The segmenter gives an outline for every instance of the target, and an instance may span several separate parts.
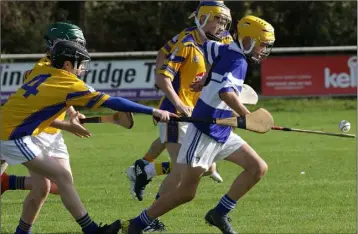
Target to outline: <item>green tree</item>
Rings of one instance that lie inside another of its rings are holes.
[[[199,1],[176,2],[170,1],[152,1],[130,2],[119,1],[111,2],[94,1],[80,2],[53,2],[49,1],[19,2],[1,1],[1,41],[2,51],[9,53],[38,53],[44,51],[44,44],[40,42],[48,24],[52,23],[57,20],[67,21],[77,24],[83,29],[88,42],[89,51],[128,51],[157,50],[169,39],[185,28],[194,25],[194,21],[187,18],[198,6]],[[318,46],[355,45],[357,32],[357,1],[320,2],[314,1],[295,2],[267,1],[246,2],[242,1],[225,1],[232,11],[233,20],[232,26],[236,25],[236,21],[246,14],[252,14],[262,17],[273,24],[275,28],[277,39],[275,43],[275,47],[304,46]]]
[[[51,20],[53,9],[55,5],[55,2],[40,2],[36,1],[32,2],[19,2],[1,1],[1,46],[2,52],[11,53],[41,53],[45,51],[45,45],[43,37],[45,30],[46,32],[47,25]]]
[[[253,2],[249,4],[249,9],[246,13],[251,13],[263,18],[271,22],[275,28],[277,39],[274,46],[281,47],[310,46],[327,46],[350,45],[356,45],[357,41],[357,1],[348,2],[338,1],[334,2],[316,1],[307,1],[285,2],[278,1],[272,2],[264,2]]]
[[[87,7],[88,15],[87,22],[94,30],[89,29],[86,33],[88,36],[89,45],[97,45],[92,50],[101,51],[122,51],[157,50],[168,40],[186,27],[193,25],[187,18],[196,8],[197,3],[193,2],[88,2]]]

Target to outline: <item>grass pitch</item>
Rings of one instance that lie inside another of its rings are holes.
[[[273,131],[262,135],[240,130],[235,130],[268,162],[269,170],[264,179],[239,202],[235,210],[230,213],[234,227],[241,233],[356,233],[356,139],[351,139],[300,133]],[[131,130],[126,130],[116,126],[107,124],[99,125],[87,125],[93,134],[92,138],[84,139],[65,133],[65,140],[71,154],[71,161],[75,183],[80,195],[92,218],[98,222],[111,222],[117,218],[126,219],[134,217],[151,204],[163,177],[157,177],[147,187],[145,199],[141,202],[132,199],[128,191],[129,183],[125,175],[125,169],[144,154],[151,143],[157,136],[157,130],[153,125],[150,116],[135,115],[135,127]],[[356,133],[356,100],[305,99],[303,100],[263,100],[258,106],[267,108],[274,116],[275,124],[290,127],[338,132],[338,123],[344,118],[352,123],[351,133]],[[215,183],[207,177],[203,178],[195,201],[182,206],[161,218],[167,226],[170,233],[220,233],[214,228],[206,225],[203,218],[207,210],[215,206],[222,195],[227,191],[233,180],[243,169],[226,162],[222,161],[218,163],[219,171],[225,181],[221,184]],[[38,220],[33,227],[33,233],[80,232],[80,228],[64,208],[58,196],[50,195],[41,212]],[[8,191],[3,194],[1,204],[1,233],[13,233],[20,217],[22,203],[27,191]],[[9,167],[7,172],[12,174],[27,175],[26,170],[21,166]],[[166,152],[157,160],[167,160],[168,156]]]

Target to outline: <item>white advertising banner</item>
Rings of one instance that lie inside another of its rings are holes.
[[[89,85],[98,91],[101,91],[113,96],[119,96],[134,100],[152,100],[159,99],[163,94],[154,87],[155,81],[155,60],[101,60],[97,61],[92,61],[89,71],[82,79]],[[24,73],[29,70],[34,66],[34,62],[19,62],[17,63],[6,63],[0,65],[1,84],[1,102],[6,101],[10,95],[14,92],[21,86]]]

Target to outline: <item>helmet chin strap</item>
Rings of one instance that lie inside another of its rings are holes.
[[[199,19],[198,19],[196,15],[195,17],[195,23],[199,31],[203,37],[207,38],[206,34],[202,28],[205,27],[210,16],[208,15],[206,15],[206,17],[203,23],[204,24],[200,24]]]
[[[242,50],[244,54],[248,54],[251,53],[255,45],[256,41],[251,39],[250,38],[251,44],[251,45],[249,49],[247,50],[245,50],[243,44],[242,45],[242,41],[243,40],[239,39],[239,44],[241,48],[241,50]]]
[[[259,63],[260,60],[252,56],[251,53],[256,43],[256,40],[254,40],[250,39],[251,43],[251,45],[249,49],[247,50],[245,50],[241,39],[238,40],[238,41],[241,49],[245,55],[249,55],[246,57],[253,62],[258,63]]]
[[[210,16],[208,15],[207,14],[203,24],[200,24],[199,20],[196,15],[195,18],[195,23],[201,35],[206,38],[210,40],[219,41],[220,41],[220,38],[213,34],[204,32],[204,30],[202,29],[207,23]]]

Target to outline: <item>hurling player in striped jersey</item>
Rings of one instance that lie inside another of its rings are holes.
[[[244,169],[233,182],[229,190],[222,196],[217,205],[208,211],[205,216],[206,222],[216,227],[224,234],[232,234],[236,233],[229,220],[228,213],[235,208],[237,203],[266,173],[268,167],[266,163],[247,142],[233,132],[231,127],[214,124],[193,123],[189,125],[178,156],[177,163],[181,165],[178,169],[181,176],[181,183],[176,189],[160,196],[153,205],[134,218],[124,223],[123,228],[124,233],[133,234],[140,234],[145,227],[151,224],[154,220],[181,205],[194,199],[200,180],[203,174],[213,162],[220,160],[227,160]],[[206,62],[211,69],[206,80],[206,84],[192,113],[192,117],[199,118],[227,118],[232,116],[234,112],[241,116],[251,113],[238,99],[246,76],[248,61],[259,63],[268,56],[275,40],[274,28],[267,22],[255,16],[245,16],[237,24],[233,43],[226,45],[209,40],[204,43],[204,50]]]

